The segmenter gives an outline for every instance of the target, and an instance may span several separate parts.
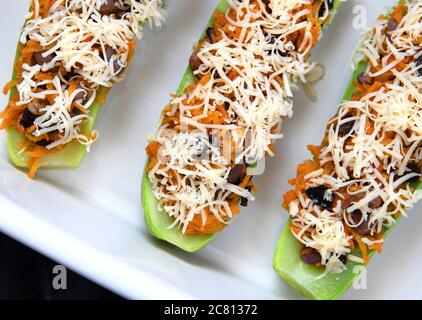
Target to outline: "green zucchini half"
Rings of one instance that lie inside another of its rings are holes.
[[[56,169],[73,168],[78,168],[83,161],[87,153],[87,147],[74,140],[65,145],[59,150],[46,155],[41,158],[40,168]],[[10,127],[6,129],[6,144],[9,157],[11,161],[16,167],[27,168],[31,159],[22,149],[18,147],[19,143],[27,140],[27,138],[19,134],[16,128]],[[89,109],[88,113],[89,117],[81,126],[81,132],[86,135],[90,134],[94,128],[98,114],[102,105],[101,101],[107,89],[106,87],[100,86],[96,92],[96,98]],[[13,98],[16,92],[16,87],[13,87],[10,92],[9,97],[9,101]],[[16,61],[21,55],[18,44],[15,56],[15,66]],[[12,80],[17,80],[15,67],[13,69]],[[27,21],[25,21],[24,26],[26,25]]]
[[[274,270],[291,286],[302,295],[311,299],[324,300],[331,300],[336,299],[346,292],[353,283],[359,276],[364,267],[363,265],[351,261],[347,261],[346,266],[347,269],[340,273],[327,273],[323,275],[324,269],[312,265],[306,264],[301,260],[300,253],[303,246],[293,235],[288,226],[291,220],[289,219],[281,234],[276,247],[273,263]],[[342,100],[350,100],[352,95],[355,91],[353,80],[357,80],[358,75],[367,68],[368,61],[361,61],[356,67],[353,73],[351,81]],[[353,255],[360,256],[360,251],[357,247],[352,253]],[[392,226],[384,231],[385,238],[391,231]],[[421,187],[422,183],[418,182],[413,186],[416,190]],[[376,252],[370,249],[369,258]],[[399,217],[396,222],[401,218]]]
[[[148,175],[145,169],[142,182],[142,201],[144,210],[146,226],[152,235],[157,238],[168,242],[188,252],[195,252],[202,248],[207,244],[215,237],[217,233],[206,235],[185,235],[179,229],[175,227],[171,229],[167,228],[173,223],[173,218],[168,216],[165,212],[159,210],[157,200],[152,191],[152,187]],[[177,95],[182,94],[187,87],[195,82],[195,78],[190,67],[188,66],[176,93]],[[330,14],[328,21],[323,25],[323,29],[331,22],[336,12],[342,1],[340,0],[335,0],[335,4]],[[229,9],[229,4],[227,0],[221,0],[215,11],[224,13]],[[205,30],[209,27],[213,26],[213,18],[211,18],[206,26]],[[204,31],[200,38],[204,37],[205,31]]]

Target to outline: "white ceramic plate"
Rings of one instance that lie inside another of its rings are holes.
[[[348,58],[362,31],[351,27],[354,18],[353,7],[365,4],[369,26],[389,6],[395,4],[394,0],[373,1],[351,0],[344,4],[334,22],[322,39],[314,55],[314,59],[325,64],[327,71],[325,78],[318,84],[319,102],[311,103],[301,91],[295,97],[295,115],[284,126],[285,139],[277,143],[278,155],[267,162],[266,174],[255,179],[260,190],[256,202],[252,204],[222,233],[206,248],[195,254],[188,254],[151,238],[144,225],[140,196],[141,179],[145,158],[146,136],[155,131],[160,112],[169,100],[169,94],[177,88],[192,48],[219,0],[167,0],[169,16],[165,27],[160,30],[146,30],[144,39],[139,43],[139,50],[126,80],[115,88],[101,114],[98,124],[100,138],[81,167],[76,170],[42,171],[35,181],[28,180],[25,174],[9,164],[4,143],[4,132],[0,137],[0,229],[8,234],[50,257],[64,263],[94,281],[128,298],[296,298],[300,297],[276,275],[272,268],[273,251],[287,215],[280,207],[282,193],[288,190],[287,179],[294,176],[296,164],[309,156],[305,146],[310,143],[319,143],[323,136],[326,122],[335,111],[351,76]],[[367,290],[351,289],[344,298],[420,298],[422,294],[422,279],[420,275],[422,256],[419,246],[422,241],[422,216],[417,214],[422,208],[420,203],[410,213],[410,219],[403,219],[384,245],[384,254],[375,256],[367,270]],[[0,84],[9,81],[19,31],[25,15],[28,0],[0,0],[6,9],[0,11]],[[5,106],[8,100],[2,95],[0,105]]]

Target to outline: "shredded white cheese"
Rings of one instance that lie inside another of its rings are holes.
[[[162,127],[153,139],[161,144],[160,154],[166,156],[168,161],[160,160],[149,173],[152,189],[162,209],[176,220],[173,225],[182,225],[184,233],[195,215],[201,215],[203,224],[207,223],[205,210],[211,211],[220,222],[224,223],[233,215],[226,199],[232,193],[248,199],[254,199],[247,189],[232,184],[227,181],[232,163],[230,157],[224,157],[224,151],[212,149],[208,137],[217,136],[216,141],[225,146],[230,145],[236,148],[235,163],[255,164],[269,155],[273,155],[270,145],[276,140],[282,138],[280,131],[282,119],[292,116],[292,91],[298,81],[307,82],[306,77],[316,65],[307,61],[309,52],[316,40],[311,31],[313,24],[307,18],[311,12],[302,5],[314,3],[310,0],[278,0],[253,2],[246,1],[230,1],[231,9],[235,11],[236,19],[226,14],[230,30],[240,30],[237,37],[232,37],[221,29],[222,39],[215,42],[206,42],[196,54],[201,63],[195,74],[204,76],[211,73],[210,79],[205,83],[197,84],[193,90],[175,98],[170,102],[171,110],[165,116],[173,116],[178,112],[181,130],[171,134]],[[211,112],[215,112],[220,105],[225,106],[228,116],[225,124],[214,124],[203,121]],[[288,40],[288,36],[300,29],[304,35],[300,48],[296,48],[292,41]],[[203,147],[207,152],[208,158],[200,162],[191,160],[191,155],[197,153]],[[196,131],[205,137],[205,142],[196,136]],[[228,143],[221,143],[228,134]],[[270,10],[266,9],[264,2],[269,4]],[[236,73],[236,77],[229,76],[230,72]],[[197,143],[192,143],[192,139],[202,146],[198,148]],[[200,101],[192,106],[191,101]],[[186,141],[180,147],[180,140]]]
[[[391,72],[393,79],[385,83],[377,90],[364,96],[358,101],[346,101],[341,104],[337,115],[330,121],[327,134],[328,144],[322,149],[319,160],[321,164],[332,162],[334,166],[333,172],[315,171],[304,176],[308,187],[324,185],[335,194],[341,194],[340,189],[345,188],[348,196],[354,199],[346,209],[333,205],[333,209],[321,211],[313,202],[302,202],[298,209],[295,204],[289,207],[294,226],[302,230],[295,236],[305,245],[316,249],[321,254],[322,260],[328,271],[339,272],[344,268],[343,263],[338,263],[338,257],[350,254],[350,237],[342,230],[343,222],[354,229],[367,220],[371,236],[381,232],[384,227],[391,227],[395,222],[395,215],[406,215],[405,210],[411,207],[417,200],[416,191],[409,186],[408,180],[418,178],[420,174],[409,169],[409,164],[417,165],[422,159],[422,76],[417,72],[416,60],[422,52],[420,41],[422,28],[422,3],[418,1],[407,1],[408,10],[396,29],[385,33],[389,19],[379,19],[372,30],[365,32],[364,37],[356,51],[360,54],[358,58],[368,60],[370,66],[379,68],[377,72],[370,73],[368,67],[365,74],[369,77],[376,77]],[[362,215],[360,221],[350,221],[350,215],[358,209]],[[395,67],[406,59],[413,62],[407,63],[399,72]],[[363,242],[368,246],[383,240],[372,241],[364,237]],[[349,131],[340,134],[340,127],[348,124]],[[349,255],[350,261],[363,262],[361,258]],[[310,232],[311,236],[303,236],[305,232]],[[373,201],[377,202],[377,206],[370,206]],[[372,130],[367,130],[370,122]]]
[[[74,139],[88,145],[93,142],[91,138],[80,134],[80,125],[88,119],[88,115],[70,115],[71,107],[78,93],[82,93],[87,99],[83,106],[87,111],[95,98],[95,92],[100,86],[110,87],[122,79],[121,73],[128,65],[129,42],[142,37],[142,27],[144,23],[149,22],[159,26],[164,17],[161,7],[161,0],[119,0],[114,3],[124,13],[120,14],[101,14],[101,8],[109,1],[101,0],[57,0],[51,7],[47,17],[39,16],[39,1],[35,1],[34,16],[26,24],[20,36],[20,42],[24,45],[30,40],[37,41],[45,50],[42,54],[43,58],[52,57],[49,62],[39,65],[24,65],[23,79],[17,86],[19,97],[18,105],[28,105],[34,98],[45,99],[47,95],[57,95],[54,103],[39,110],[44,113],[35,120],[36,130],[32,133],[36,136],[58,130],[58,138],[46,147],[50,149],[67,143]],[[84,84],[70,95],[68,91],[69,81],[62,73],[53,70],[62,66],[66,75],[71,74],[73,80],[80,79]],[[37,81],[33,78],[41,72],[57,72],[54,81]],[[54,83],[54,90],[39,89],[49,83]]]

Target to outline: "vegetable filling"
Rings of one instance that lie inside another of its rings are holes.
[[[243,1],[230,1],[230,7],[226,13],[214,13],[214,26],[207,29],[204,36],[189,59],[189,64],[196,80],[179,95],[175,95],[163,111],[160,129],[150,140],[147,150],[149,161],[147,170],[154,195],[158,200],[159,208],[175,220],[171,227],[181,227],[184,234],[212,234],[224,228],[239,211],[239,205],[247,205],[248,200],[255,200],[252,194],[256,189],[252,182],[253,168],[267,156],[274,156],[273,140],[282,138],[280,131],[282,119],[292,115],[292,88],[296,86],[298,81],[305,83],[307,75],[315,69],[315,64],[308,62],[309,53],[320,38],[322,25],[328,21],[334,2],[325,0],[247,0]]]
[[[422,3],[418,1],[403,1],[387,16],[380,16],[374,27],[366,32],[355,53],[354,60],[362,61],[358,67],[364,63],[364,69],[353,82],[354,90],[350,101],[345,101],[340,105],[337,115],[329,121],[325,136],[320,146],[308,146],[314,160],[308,160],[298,165],[296,178],[288,181],[295,188],[285,194],[283,206],[292,216],[290,227],[292,233],[304,246],[301,253],[302,260],[306,263],[325,267],[328,272],[340,272],[344,270],[347,259],[362,264],[368,263],[370,250],[381,252],[385,231],[395,223],[398,217],[406,216],[406,212],[419,198],[416,186],[420,179],[422,161],[422,68],[421,64],[422,50]],[[354,248],[359,248],[360,255],[355,254]]]
[[[94,101],[105,102],[105,95],[112,86],[123,78],[123,74],[134,53],[137,39],[141,38],[142,24],[147,21],[158,25],[162,22],[161,0],[32,0],[31,10],[20,36],[18,47],[19,54],[14,66],[16,78],[6,85],[4,89],[5,94],[13,88],[12,96],[5,110],[0,114],[2,121],[0,128],[15,128],[23,136],[27,138],[20,148],[32,158],[30,175],[34,176],[39,158],[48,153],[58,151],[66,144],[74,140],[88,147],[96,140],[97,131],[85,132],[83,125],[90,118],[89,111]]]

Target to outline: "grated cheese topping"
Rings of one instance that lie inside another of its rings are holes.
[[[41,114],[34,121],[36,128],[30,133],[36,137],[52,132],[59,132],[45,148],[52,149],[75,139],[84,144],[91,145],[96,134],[87,137],[81,133],[81,125],[89,118],[88,111],[96,96],[96,90],[102,87],[111,87],[122,79],[121,75],[130,60],[130,43],[142,37],[142,26],[147,22],[159,26],[164,18],[161,6],[161,0],[116,0],[113,4],[117,9],[111,13],[102,10],[111,1],[105,0],[56,0],[51,6],[47,16],[39,16],[40,6],[39,0],[34,0],[33,11],[20,36],[20,43],[24,46],[30,41],[36,41],[43,48],[42,57],[47,59],[43,64],[23,65],[22,80],[17,85],[18,99],[16,106],[30,105],[34,99],[46,99],[51,95],[55,96],[54,103],[49,103],[38,110]],[[49,72],[55,73],[54,80],[36,80],[39,74]],[[80,80],[80,86],[70,94],[69,89],[70,81]],[[72,107],[76,103],[83,108],[84,114],[71,113]]]
[[[421,37],[422,15],[422,3],[418,1],[405,1],[407,11],[394,30],[387,30],[390,17],[381,17],[370,31],[365,33],[364,37],[356,51],[353,61],[368,60],[368,65],[363,73],[370,82],[364,85],[370,88],[356,100],[343,102],[339,107],[338,113],[328,124],[326,136],[317,160],[322,168],[304,175],[305,189],[323,186],[335,195],[332,207],[321,210],[320,206],[303,194],[297,195],[304,200],[288,206],[292,218],[292,224],[298,232],[293,232],[296,238],[307,246],[315,249],[321,256],[321,263],[330,272],[340,272],[346,267],[338,258],[351,254],[351,241],[359,237],[368,248],[384,240],[374,238],[383,234],[383,230],[392,226],[398,216],[406,216],[406,211],[418,200],[417,193],[411,183],[419,180],[422,155],[422,86],[421,67],[417,62],[422,53]],[[364,261],[354,255],[352,261]],[[345,233],[345,226],[355,231]],[[363,226],[367,226],[368,232],[361,231]],[[359,233],[368,233],[368,237],[363,237]],[[361,218],[357,222],[352,216]]]
[[[219,41],[204,41],[195,54],[200,63],[194,73],[200,80],[179,96],[174,97],[165,111],[162,126],[150,142],[157,142],[160,146],[160,156],[148,173],[154,195],[158,199],[159,207],[176,220],[170,227],[181,226],[184,234],[195,217],[200,215],[203,227],[207,224],[208,215],[212,215],[222,224],[227,224],[234,214],[233,199],[244,198],[254,200],[249,187],[227,182],[234,164],[244,163],[249,166],[273,154],[272,143],[283,136],[280,132],[281,120],[292,116],[292,91],[299,82],[307,82],[306,76],[314,69],[315,64],[308,61],[310,50],[318,40],[320,28],[315,35],[315,27],[310,18],[317,19],[315,10],[310,10],[318,4],[323,5],[323,1],[301,0],[241,1],[230,1],[230,9],[225,15],[228,24],[214,31],[220,35]],[[299,31],[304,35],[297,48],[289,36]],[[166,119],[177,118],[177,130],[170,130]],[[209,119],[216,116],[223,119],[218,122]],[[203,157],[192,159],[192,155]]]

